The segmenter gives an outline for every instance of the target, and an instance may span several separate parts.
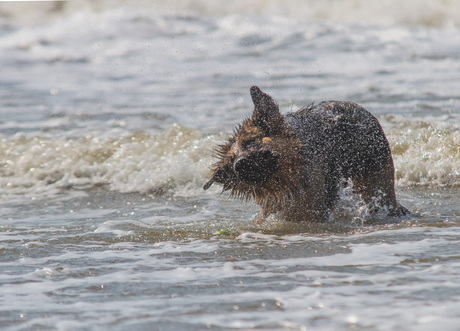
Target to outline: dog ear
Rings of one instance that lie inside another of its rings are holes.
[[[271,96],[263,92],[256,86],[252,86],[250,89],[250,93],[255,107],[252,116],[252,120],[256,126],[260,128],[267,135],[274,135],[279,134],[283,130],[284,124],[284,117],[280,114],[278,105]]]

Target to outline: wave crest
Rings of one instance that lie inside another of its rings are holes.
[[[2,193],[13,194],[31,193],[66,188],[87,188],[103,185],[114,191],[145,193],[183,192],[188,187],[201,187],[208,170],[207,165],[212,162],[210,157],[216,136],[203,137],[200,132],[174,123],[160,134],[154,135],[141,131],[117,138],[90,136],[79,138],[53,139],[37,137],[16,139],[4,138],[0,140],[0,157],[3,161],[0,168],[0,185]]]
[[[433,186],[456,187],[460,187],[460,132],[459,128],[454,126],[448,127],[442,127],[437,124],[425,122],[417,122],[413,123],[403,123],[399,125],[388,134],[396,170],[395,177],[399,186]]]
[[[193,196],[202,193],[202,186],[209,175],[209,166],[213,163],[212,152],[216,145],[224,140],[225,134],[204,135],[200,131],[177,124],[173,124],[159,134],[153,134],[143,131],[139,131],[114,138],[93,135],[77,138],[44,138],[40,137],[24,138],[7,137],[0,140],[0,194],[5,195],[30,193],[31,194],[73,188],[79,189],[104,186],[111,190],[125,193],[156,194],[169,194],[179,196]],[[395,164],[397,185],[401,187],[424,186],[460,187],[460,131],[457,127],[443,128],[431,123],[420,122],[401,124],[388,134]]]

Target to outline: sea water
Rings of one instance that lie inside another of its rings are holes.
[[[82,1],[48,3],[0,3],[0,326],[2,330],[368,330],[458,330],[460,326],[460,9],[458,1],[310,1],[175,1],[168,2]],[[348,188],[343,189],[338,207],[327,224],[293,224],[272,218],[260,226],[252,221],[260,208],[251,203],[232,200],[216,186],[205,192],[201,187],[209,178],[213,149],[228,138],[234,126],[253,111],[248,87],[256,84],[276,99],[283,114],[321,100],[351,100],[364,106],[379,119],[391,144],[396,170],[396,191],[399,201],[413,213],[408,217],[390,219],[383,215],[370,215],[362,201]]]

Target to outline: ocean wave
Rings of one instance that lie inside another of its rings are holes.
[[[72,188],[89,188],[99,186],[105,186],[112,191],[160,194],[168,193],[186,195],[191,186],[194,192],[204,184],[208,169],[207,165],[211,163],[211,152],[217,136],[212,135],[204,136],[198,131],[174,123],[157,136],[141,131],[115,138],[92,136],[73,138],[44,138],[40,137],[24,138],[4,138],[0,140],[0,193],[5,194],[26,194],[33,195],[45,191],[53,191]]]
[[[84,137],[68,138],[45,138],[37,136],[29,138],[11,136],[0,139],[0,194],[4,196],[20,194],[37,195],[47,192],[58,192],[62,190],[89,188],[103,186],[110,190],[117,192],[190,197],[203,193],[202,186],[209,175],[209,166],[213,163],[212,150],[226,138],[225,134],[206,135],[199,131],[177,124],[173,124],[159,134],[138,131],[115,138],[88,135]],[[387,134],[393,151],[398,187],[427,186],[460,187],[460,130],[456,127],[442,128],[432,123],[419,122],[402,124]]]
[[[388,137],[391,145],[396,171],[395,175],[398,185],[403,186],[429,186],[458,187],[460,184],[460,131],[458,127],[437,124],[426,122],[408,122],[399,125],[389,133]]]
[[[243,15],[282,16],[312,22],[343,23],[374,25],[403,25],[441,27],[460,27],[460,0],[445,1],[441,0],[412,0],[401,2],[394,0],[337,0],[327,1],[305,0],[264,0],[260,1],[230,0],[224,2],[209,0],[174,0],[170,1],[150,0],[143,0],[134,2],[125,0],[81,0],[79,1],[67,1],[7,3],[0,3],[0,17],[5,17],[13,20],[27,22],[47,21],[51,18],[75,13],[81,11],[102,11],[117,8],[139,8],[171,13],[192,13],[200,15],[212,16]]]

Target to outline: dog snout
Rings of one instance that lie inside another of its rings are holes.
[[[273,174],[277,170],[278,166],[277,158],[273,154],[271,151],[267,150],[260,151],[242,156],[236,159],[233,165],[234,172],[239,180],[248,184],[252,185],[261,184],[267,181]]]

